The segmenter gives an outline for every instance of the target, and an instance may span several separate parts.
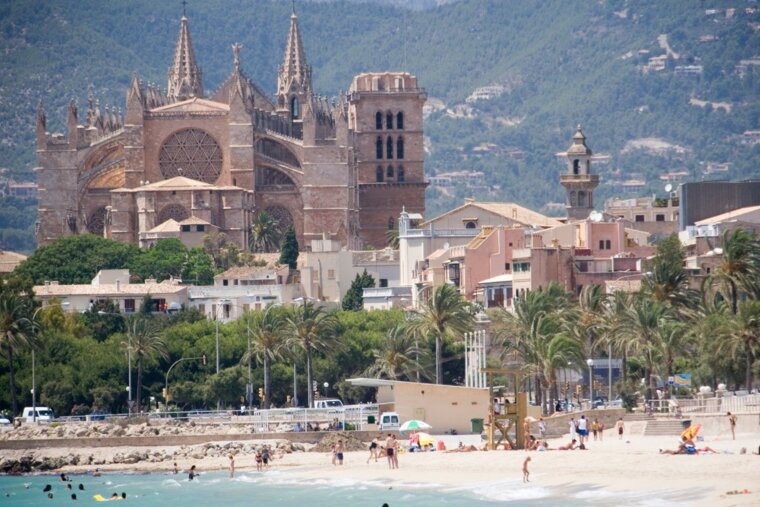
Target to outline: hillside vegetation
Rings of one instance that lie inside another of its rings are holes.
[[[611,156],[595,168],[603,175],[597,203],[608,197],[663,190],[668,172],[677,182],[719,177],[736,179],[758,176],[760,145],[749,143],[742,133],[760,127],[758,68],[760,56],[760,7],[746,0],[689,2],[653,0],[600,2],[465,0],[450,3],[418,1],[415,10],[399,8],[392,1],[376,3],[336,1],[297,2],[300,24],[317,91],[330,96],[349,86],[352,76],[362,71],[406,69],[417,75],[429,94],[430,113],[425,124],[430,150],[425,169],[429,175],[461,170],[484,172],[480,182],[451,189],[429,188],[428,215],[450,207],[466,196],[492,200],[511,200],[538,209],[564,199],[557,175],[564,168],[554,155],[568,147],[575,125],[581,122],[592,150]],[[45,100],[50,130],[62,130],[66,103],[73,95],[84,105],[89,85],[102,103],[124,108],[124,96],[132,71],[138,71],[142,79],[164,85],[173,54],[181,9],[172,2],[69,0],[16,0],[0,4],[0,163],[18,178],[32,179],[34,114],[37,101]],[[209,0],[188,5],[192,38],[207,90],[212,91],[232,70],[231,42],[243,43],[243,68],[263,89],[273,91],[289,22],[290,2],[226,0]],[[642,180],[645,187],[624,192],[623,181]],[[709,165],[728,163],[727,172],[706,173]],[[649,64],[668,51],[661,70]]]

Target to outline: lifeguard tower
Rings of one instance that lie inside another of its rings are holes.
[[[487,375],[487,382],[489,390],[489,419],[487,425],[487,448],[494,451],[506,440],[512,449],[521,449],[525,448],[524,436],[520,424],[528,415],[528,394],[524,392],[517,392],[524,376],[522,368],[484,368],[480,370]],[[514,380],[515,391],[514,395],[515,403],[505,404],[499,415],[495,413],[493,401],[495,397],[494,384],[495,378],[501,376],[511,376]],[[510,436],[514,430],[515,440]]]

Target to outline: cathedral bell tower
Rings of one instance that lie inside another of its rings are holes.
[[[572,139],[573,143],[566,152],[567,164],[567,173],[560,175],[560,183],[565,188],[567,195],[566,207],[568,212],[568,220],[582,220],[587,218],[594,209],[593,192],[599,183],[599,176],[591,173],[591,161],[592,151],[586,144],[586,138],[579,124],[577,130]]]
[[[304,110],[304,106],[311,96],[312,90],[312,79],[311,66],[307,63],[298,24],[298,19],[294,9],[293,11],[285,51],[283,63],[279,69],[277,89],[277,103],[276,108],[278,113],[288,117],[293,123],[293,131],[300,134]]]

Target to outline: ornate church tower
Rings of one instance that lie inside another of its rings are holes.
[[[181,19],[180,30],[173,63],[168,72],[168,78],[167,95],[172,100],[184,100],[195,97],[202,97],[203,93],[202,74],[201,70],[197,64],[191,42],[188,26],[188,19],[183,15]]]
[[[294,124],[294,131],[298,131],[302,128],[301,123],[303,115],[303,107],[309,99],[312,92],[312,78],[311,67],[307,62],[298,25],[298,19],[294,10],[291,16],[291,21],[285,51],[283,63],[279,70],[278,76],[277,101],[277,113],[288,115]]]
[[[568,171],[560,176],[560,183],[566,189],[568,218],[572,220],[581,220],[586,219],[594,208],[593,192],[599,183],[599,176],[591,173],[591,161],[592,151],[586,144],[586,138],[581,129],[579,124],[573,138],[573,143],[566,153]]]

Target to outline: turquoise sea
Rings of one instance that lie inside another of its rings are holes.
[[[381,482],[363,483],[340,481],[314,481],[308,484],[289,476],[288,472],[273,471],[265,473],[240,472],[231,480],[222,472],[204,474],[192,481],[188,481],[185,475],[147,474],[105,474],[98,478],[85,475],[70,475],[71,483],[62,483],[56,475],[0,477],[0,507],[6,505],[14,507],[72,505],[98,505],[102,503],[95,500],[94,495],[110,498],[113,493],[127,493],[126,501],[120,501],[118,505],[161,506],[213,506],[236,507],[260,505],[290,507],[339,507],[343,506],[380,507],[386,502],[391,507],[464,506],[469,507],[503,505],[518,507],[529,506],[605,506],[618,505],[650,507],[658,506],[689,505],[682,494],[654,495],[650,492],[615,494],[576,485],[553,490],[539,486],[506,481],[498,484],[486,484],[470,489],[440,487],[434,484],[390,486]],[[49,483],[54,497],[50,500],[43,489]],[[78,495],[76,502],[71,499],[71,493]],[[72,484],[72,490],[66,490],[66,484]],[[83,485],[84,491],[78,489],[79,484]]]

